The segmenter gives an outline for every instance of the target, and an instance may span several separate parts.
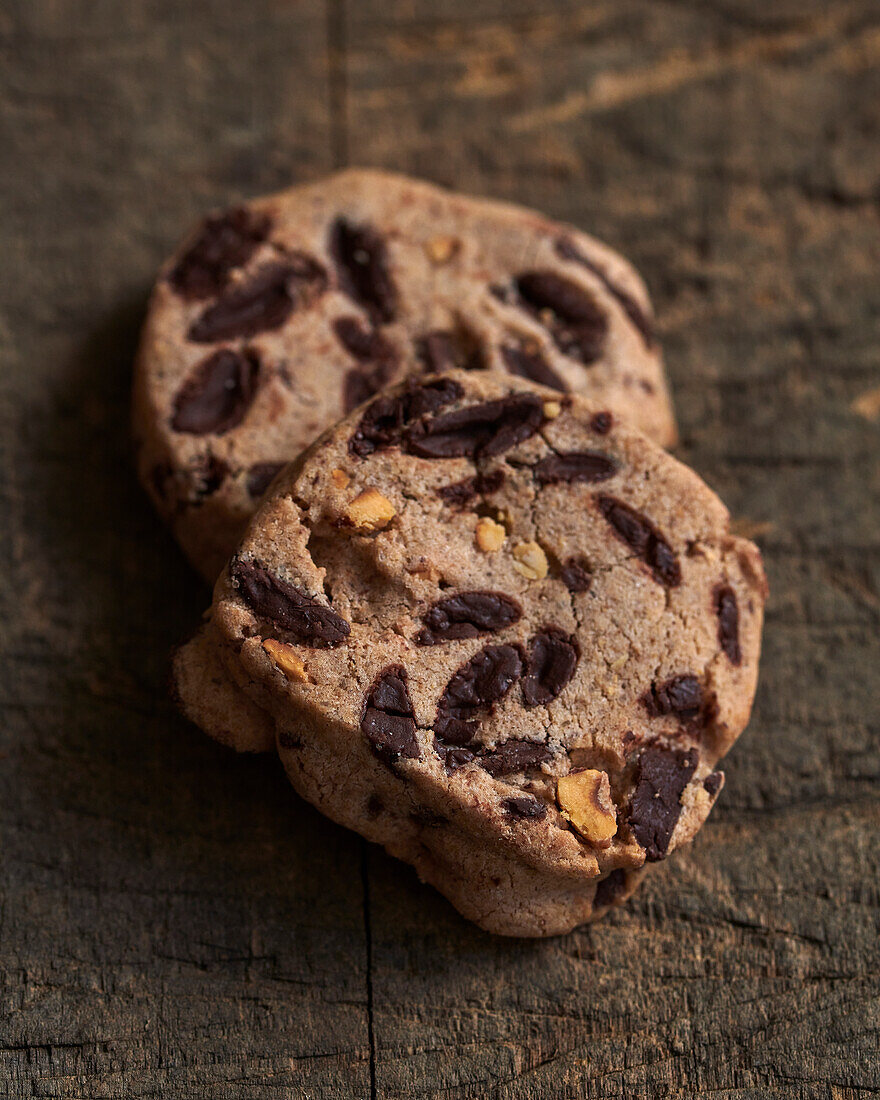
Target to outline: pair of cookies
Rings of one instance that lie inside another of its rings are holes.
[[[726,509],[701,480],[656,445],[673,441],[674,428],[644,287],[627,263],[589,238],[524,210],[455,196],[416,182],[372,172],[349,172],[210,219],[167,267],[155,291],[138,367],[135,414],[142,479],[191,558],[210,577],[223,562],[207,622],[175,658],[175,683],[183,710],[209,734],[239,750],[277,750],[295,788],[323,812],[412,864],[468,917],[490,931],[516,935],[554,935],[601,914],[630,895],[643,868],[693,837],[724,782],[716,766],[747,722],[756,682],[765,582],[756,547],[729,534]]]

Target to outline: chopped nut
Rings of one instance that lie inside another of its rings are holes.
[[[304,683],[309,682],[310,679],[304,665],[291,646],[272,639],[265,639],[262,643],[263,648],[278,667],[288,679]]]
[[[562,408],[560,402],[554,400],[550,400],[543,403],[543,414],[546,419],[555,419],[561,414]]]
[[[482,551],[488,553],[500,550],[506,537],[506,528],[488,517],[483,517],[478,520],[475,530],[475,539],[477,547]]]
[[[557,785],[557,801],[563,814],[583,838],[595,846],[604,848],[609,846],[617,830],[616,810],[611,797],[609,780],[606,771],[587,769],[559,778]]]
[[[458,249],[459,243],[456,238],[448,236],[436,236],[429,239],[425,244],[425,250],[430,260],[436,264],[443,264],[449,261]]]
[[[347,520],[357,531],[372,532],[380,530],[386,527],[396,513],[394,506],[384,495],[374,488],[369,488],[363,491],[348,504],[345,513]]]
[[[548,573],[548,562],[545,552],[537,542],[530,541],[519,544],[513,548],[514,568],[524,577],[529,580],[536,580],[545,578]]]
[[[341,490],[347,488],[351,480],[348,474],[340,468],[336,468],[331,473],[332,480],[335,486]]]

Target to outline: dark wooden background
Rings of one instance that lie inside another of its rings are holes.
[[[19,1098],[491,1098],[501,1100],[592,1098],[859,1098],[880,1092],[880,635],[880,5],[874,0],[543,0],[1,0],[0,5],[0,637],[2,884],[0,899],[0,1096]],[[344,163],[390,166],[468,190],[530,203],[596,233],[631,256],[647,276],[657,307],[683,432],[682,454],[717,488],[765,552],[773,591],[755,719],[729,760],[727,790],[698,842],[657,870],[631,905],[599,926],[546,942],[502,941],[475,930],[409,871],[323,819],[296,798],[273,760],[235,758],[177,718],[164,690],[169,648],[194,625],[209,596],[158,524],[132,475],[127,410],[131,361],[153,271],[178,237],[205,208],[321,175]]]

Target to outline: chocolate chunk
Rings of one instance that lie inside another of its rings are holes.
[[[579,657],[579,650],[574,637],[570,637],[557,628],[552,627],[530,639],[526,672],[523,682],[523,695],[527,708],[546,704],[556,698],[573,677]]]
[[[262,265],[245,283],[230,286],[190,327],[188,334],[190,340],[200,343],[209,343],[254,335],[281,327],[296,308],[311,302],[327,288],[326,272],[315,260],[302,254],[291,254],[286,261]]]
[[[547,812],[546,804],[530,796],[516,796],[507,798],[502,801],[502,808],[509,817],[520,819],[541,819],[545,817]]]
[[[488,496],[498,491],[505,482],[505,472],[500,469],[487,474],[479,474],[475,476],[437,489],[437,494],[444,502],[453,507],[462,507],[477,496]]]
[[[604,435],[610,431],[613,425],[613,417],[611,413],[607,411],[600,411],[592,416],[589,423],[590,429],[597,434]]]
[[[271,224],[268,216],[255,214],[246,207],[237,207],[205,219],[200,235],[180,259],[169,275],[169,282],[180,295],[192,301],[217,295],[225,286],[232,270],[245,264],[259,245],[267,238]]]
[[[416,355],[429,373],[443,373],[457,366],[457,350],[452,331],[436,330],[425,334],[416,340]]]
[[[370,225],[356,225],[343,218],[338,218],[333,225],[330,237],[330,253],[336,265],[340,289],[365,309],[375,323],[388,323],[394,319],[397,306],[397,293],[389,271],[387,248],[384,238]]]
[[[332,324],[333,331],[346,350],[357,359],[363,362],[372,362],[394,360],[398,357],[395,348],[380,331],[365,325],[358,317],[338,317]]]
[[[738,667],[741,663],[742,656],[739,638],[739,617],[737,597],[733,588],[728,585],[719,585],[714,592],[714,602],[715,610],[718,620],[718,637],[720,646],[732,664]]]
[[[378,330],[371,328],[355,317],[342,317],[333,322],[333,330],[347,351],[363,365],[349,371],[343,382],[343,408],[346,415],[380,391],[392,378],[398,359],[397,350]]]
[[[484,648],[457,670],[450,680],[438,704],[437,715],[434,725],[435,734],[444,743],[460,747],[468,745],[478,730],[481,712],[490,712],[494,704],[505,696],[522,674],[523,664],[519,648],[511,645],[491,645]]]
[[[279,471],[284,467],[285,463],[258,463],[251,466],[248,471],[246,485],[248,493],[252,499],[260,499]]]
[[[600,482],[612,477],[617,473],[617,464],[605,455],[594,451],[554,453],[540,460],[534,467],[535,478],[543,485],[564,482]]]
[[[192,494],[190,498],[190,503],[198,504],[205,498],[212,495],[218,490],[229,474],[230,470],[228,464],[223,460],[213,455],[207,455],[194,461],[191,468],[192,476]]]
[[[552,754],[546,745],[535,742],[512,739],[501,743],[492,751],[481,752],[478,756],[478,762],[493,778],[524,771],[550,759]]]
[[[582,557],[569,557],[560,567],[560,578],[570,592],[575,593],[587,592],[592,584],[592,573],[588,561]]]
[[[171,427],[178,432],[200,435],[209,434],[222,434],[241,424],[256,395],[260,368],[259,357],[252,351],[240,352],[224,348],[213,353],[197,365],[179,389],[174,400]]]
[[[474,757],[473,751],[467,748],[447,745],[435,738],[434,743],[435,750],[444,764],[446,772],[450,774],[454,771],[472,761]]]
[[[478,337],[463,325],[455,329],[431,331],[416,339],[415,343],[417,356],[427,371],[434,373],[443,373],[452,369],[474,370],[485,369],[489,366],[481,343]]]
[[[656,581],[667,587],[677,587],[681,582],[681,571],[679,563],[670,545],[649,519],[626,504],[612,497],[603,495],[598,498],[599,510],[620,539],[630,547],[650,568]]]
[[[390,375],[381,370],[366,371],[359,369],[352,369],[346,375],[343,382],[343,409],[346,414],[357,408],[382,389],[390,379]]]
[[[504,452],[537,432],[543,420],[543,402],[534,394],[516,394],[508,397],[471,406],[415,423],[404,435],[404,448],[410,452],[424,458],[477,457],[490,457]]]
[[[597,883],[593,904],[594,910],[610,906],[620,899],[626,891],[626,871],[622,868],[616,868]]]
[[[655,337],[653,321],[634,298],[610,279],[604,269],[586,256],[574,243],[570,238],[559,238],[556,243],[556,252],[564,259],[578,263],[590,271],[600,280],[607,290],[620,304],[630,321],[640,334],[646,347],[650,348],[654,344]]]
[[[479,727],[479,723],[476,719],[468,720],[442,713],[438,707],[438,714],[435,720],[434,729],[436,734],[446,746],[465,747],[469,746]]]
[[[376,450],[400,444],[405,427],[418,418],[437,411],[463,396],[463,390],[459,384],[451,380],[438,379],[430,382],[419,384],[411,380],[400,394],[393,396],[381,396],[367,408],[349,443],[349,452],[364,459]]]
[[[667,852],[673,831],[681,813],[680,798],[696,769],[699,757],[696,749],[676,751],[657,746],[644,749],[638,761],[635,788],[630,802],[628,821],[637,842],[645,849],[647,862],[661,860]]]
[[[510,373],[563,392],[568,392],[569,387],[547,361],[538,347],[520,347],[504,343],[500,348],[501,355]]]
[[[707,776],[703,781],[703,786],[708,795],[713,799],[721,788],[724,778],[724,773],[720,771],[714,771]]]
[[[520,605],[513,599],[501,593],[485,591],[467,591],[439,600],[424,616],[425,627],[416,638],[417,644],[425,646],[447,641],[472,638],[484,633],[495,632],[518,621],[523,613]]]
[[[608,322],[604,312],[591,294],[578,284],[553,271],[541,270],[526,272],[518,276],[515,281],[520,298],[525,306],[547,327],[555,343],[564,354],[588,366],[600,358],[607,334]]]
[[[420,759],[421,755],[415,732],[414,712],[407,688],[407,672],[402,666],[390,666],[382,671],[374,682],[367,696],[360,727],[369,741],[375,754],[385,762],[391,764],[401,758]]]
[[[683,674],[669,679],[661,683],[654,683],[642,697],[642,702],[651,717],[673,714],[683,721],[689,721],[699,716],[703,703],[703,689],[697,677],[691,674]]]
[[[350,634],[350,625],[334,611],[292,585],[273,575],[259,562],[236,559],[231,568],[230,576],[241,597],[256,614],[270,621],[289,633],[298,642],[306,645],[327,647],[339,644]]]

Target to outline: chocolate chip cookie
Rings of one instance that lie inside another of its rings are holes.
[[[538,936],[564,932],[625,899],[643,868],[692,838],[710,811],[724,780],[716,766],[748,721],[755,688],[766,586],[758,549],[729,533],[727,511],[712,491],[693,473],[603,407],[495,372],[451,372],[391,387],[326,433],[277,479],[216,586],[207,628],[176,660],[182,708],[208,732],[242,748],[266,747],[270,729],[294,788],[321,811],[410,863],[466,916],[492,932]],[[217,681],[253,709],[230,734],[230,706],[218,718]]]
[[[191,560],[213,582],[275,472],[331,424],[389,384],[412,373],[493,368],[595,399],[666,446],[674,441],[675,429],[645,287],[627,262],[594,239],[521,208],[460,196],[425,183],[376,171],[353,170],[209,217],[168,263],[154,289],[136,368],[134,420],[140,478]]]

